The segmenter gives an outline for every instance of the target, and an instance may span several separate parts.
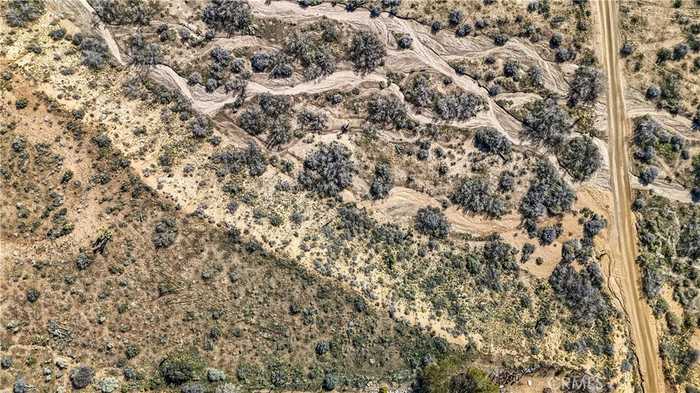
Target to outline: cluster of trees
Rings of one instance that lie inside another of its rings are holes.
[[[415,228],[420,233],[434,238],[441,239],[446,238],[449,232],[450,226],[444,214],[440,209],[433,207],[425,207],[418,210],[415,219]]]
[[[345,205],[338,208],[338,214],[340,218],[340,227],[343,231],[347,240],[353,239],[354,237],[368,233],[375,225],[374,220],[370,217],[365,209],[360,209],[352,204]]]
[[[129,54],[131,58],[131,63],[138,65],[154,65],[160,63],[162,60],[162,53],[159,45],[155,43],[148,43],[141,34],[136,34],[129,38]]]
[[[461,181],[450,196],[450,200],[454,203],[458,205],[466,212],[485,215],[489,217],[500,217],[508,211],[505,200],[500,195],[492,191],[487,180],[479,177],[466,178]]]
[[[160,4],[155,0],[90,0],[92,7],[103,22],[114,25],[149,25],[153,17],[160,10]]]
[[[387,162],[382,161],[377,163],[374,170],[374,175],[369,192],[371,197],[376,200],[385,198],[393,187],[393,176],[390,164]]]
[[[555,168],[548,161],[542,160],[537,163],[528,189],[521,202],[520,211],[525,220],[534,220],[545,215],[558,215],[570,209],[575,199],[575,194],[568,184],[563,180]]]
[[[573,123],[567,111],[563,108],[553,99],[543,99],[535,102],[528,113],[523,120],[524,127],[523,131],[526,137],[536,143],[540,143],[551,148],[557,148],[565,141],[567,136],[570,134]]]
[[[684,223],[681,229],[679,240],[676,246],[676,251],[679,256],[687,257],[693,260],[697,260],[700,259],[700,221],[698,221],[696,217],[691,217],[688,222]]]
[[[512,150],[512,145],[509,139],[499,131],[491,127],[482,127],[476,130],[474,138],[474,146],[481,151],[485,153],[496,154],[501,157],[504,161],[508,161],[510,158]]]
[[[596,101],[602,88],[602,75],[601,71],[593,67],[587,66],[581,66],[576,69],[574,77],[570,84],[570,87],[568,99],[568,104],[573,107],[580,103],[590,104]]]
[[[430,76],[424,73],[420,73],[410,79],[402,89],[405,100],[418,107],[425,108],[430,107],[433,103],[436,94],[433,88]]]
[[[239,32],[246,32],[250,29],[253,19],[251,8],[247,1],[243,0],[210,0],[202,14],[202,20],[212,29],[225,32],[230,35]]]
[[[583,232],[585,237],[592,239],[602,231],[608,225],[607,220],[596,213],[587,211],[586,213],[587,217],[583,225]]]
[[[298,113],[296,118],[299,129],[303,131],[314,132],[320,132],[326,129],[328,125],[328,116],[323,112],[318,111],[314,111],[305,108]]]
[[[480,96],[464,92],[460,92],[447,94],[441,94],[433,89],[432,82],[428,74],[420,73],[408,81],[402,88],[402,92],[406,100],[417,107],[424,108],[432,107],[432,109],[442,120],[467,120],[473,117],[479,112],[488,108],[488,103]]]
[[[680,113],[684,110],[683,103],[683,98],[681,94],[681,85],[682,77],[676,73],[672,72],[668,72],[662,77],[661,86],[650,86],[646,91],[646,98],[653,101],[657,101],[657,107],[666,110],[672,114],[676,114]]]
[[[223,177],[229,174],[235,174],[240,173],[243,169],[247,169],[250,176],[259,176],[263,174],[267,167],[267,160],[257,144],[253,142],[249,142],[245,148],[235,148],[229,147],[215,154],[211,158],[212,162],[216,165],[217,176]]]
[[[279,96],[265,93],[258,96],[258,106],[247,109],[240,114],[239,119],[239,123],[240,127],[253,136],[258,136],[267,132],[266,144],[270,147],[281,145],[289,142],[292,136],[291,125],[291,121],[293,112],[291,99],[286,96]]]
[[[368,73],[373,71],[380,66],[384,64],[384,59],[386,55],[386,49],[384,44],[375,34],[368,31],[358,31],[353,37],[351,41],[348,55],[356,71],[360,73]]]
[[[583,238],[582,240],[576,239],[570,239],[564,242],[562,246],[562,262],[570,263],[576,260],[583,264],[587,263],[593,254],[593,244],[591,238]]]
[[[640,267],[642,275],[641,280],[642,286],[642,290],[647,299],[655,299],[660,293],[665,281],[665,277],[661,271],[661,267],[659,261],[653,256],[649,254],[642,254],[637,257],[636,262]]]
[[[482,259],[482,268],[480,280],[482,284],[495,291],[500,291],[501,287],[500,278],[504,272],[513,272],[517,273],[519,269],[516,259],[517,249],[497,237],[486,241],[481,251]]]
[[[223,84],[226,94],[235,91],[241,91],[245,88],[246,82],[250,75],[245,68],[244,61],[239,58],[234,58],[229,50],[219,47],[214,47],[210,53],[210,57],[212,61],[207,71],[206,81],[198,71],[194,71],[188,78],[188,85],[204,84],[206,91],[212,93]],[[231,77],[231,73],[239,75],[236,77]]]
[[[493,383],[484,372],[476,368],[472,367],[465,368],[463,360],[449,357],[439,361],[430,362],[421,369],[411,390],[416,393],[495,393],[499,392],[499,388],[497,384]]]
[[[398,129],[410,128],[412,123],[408,116],[404,105],[400,98],[393,94],[383,94],[377,93],[370,97],[367,103],[367,121],[373,124],[382,125],[392,125]]]
[[[199,115],[194,117],[190,123],[189,126],[193,136],[196,138],[203,138],[209,136],[212,132],[212,122],[207,116],[203,115]]]
[[[636,147],[634,154],[635,159],[647,164],[653,162],[656,156],[656,146],[663,140],[667,141],[670,139],[668,133],[662,128],[660,124],[647,115],[635,120],[635,128],[633,137],[633,141]]]
[[[602,156],[598,148],[593,139],[587,136],[580,136],[569,139],[557,152],[557,159],[562,168],[576,181],[583,181],[589,179],[602,165]]]
[[[590,137],[584,136],[569,138],[573,126],[573,122],[566,109],[558,104],[555,100],[550,98],[536,101],[523,121],[523,134],[532,141],[543,145],[555,153],[560,164],[575,181],[583,181],[588,179],[602,166],[602,156],[597,145]],[[588,99],[579,95],[575,102]]]
[[[555,268],[550,276],[549,283],[558,297],[569,309],[575,322],[585,325],[591,325],[597,320],[606,320],[611,312],[606,298],[602,290],[603,278],[599,266],[595,263],[589,263],[586,268],[578,271],[569,263],[561,262]]]
[[[460,92],[437,96],[434,102],[434,111],[442,120],[458,120],[462,121],[467,120],[475,116],[479,112],[488,109],[488,104],[481,96],[461,91]]]
[[[323,143],[319,144],[318,149],[308,154],[305,159],[303,165],[303,169],[298,178],[299,183],[305,188],[318,194],[324,197],[333,197],[337,196],[339,192],[351,186],[353,177],[356,170],[352,160],[350,151],[343,145],[335,142],[329,144]]]
[[[30,22],[32,22],[36,20],[44,14],[46,9],[45,4],[43,0],[10,0],[7,4],[5,10],[5,19],[10,27],[24,27]]]
[[[658,168],[650,165],[656,157],[656,152],[658,148],[668,152],[681,153],[681,157],[687,158],[688,154],[685,150],[685,140],[679,135],[671,134],[662,128],[660,124],[647,115],[635,120],[635,127],[633,139],[636,149],[634,153],[634,158],[644,164],[640,170],[639,175],[640,182],[645,185],[653,182],[657,176],[659,172]]]
[[[337,41],[337,35],[332,33],[325,33],[330,31],[328,27],[324,32],[320,40],[314,38],[313,34],[310,32],[300,34],[296,32],[288,39],[284,50],[285,54],[300,63],[304,70],[303,75],[306,80],[312,80],[332,74],[336,69],[336,59],[327,43]]]

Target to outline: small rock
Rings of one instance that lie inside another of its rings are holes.
[[[181,386],[180,391],[182,393],[204,393],[204,389],[201,384],[195,383],[188,383],[186,384]]]
[[[237,393],[241,390],[235,385],[230,383],[226,383],[226,384],[218,386],[215,391],[215,393]]]
[[[13,386],[13,393],[27,393],[29,390],[29,386],[25,381],[23,378],[17,378],[14,385]]]
[[[225,372],[221,370],[213,368],[208,368],[207,371],[207,377],[210,382],[217,382],[224,381],[226,378]]]
[[[72,386],[76,389],[83,389],[91,384],[94,376],[94,371],[90,368],[85,366],[81,366],[71,370],[70,377],[71,382]]]
[[[114,377],[106,377],[99,382],[98,387],[101,393],[111,393],[119,389],[119,384],[118,380]]]

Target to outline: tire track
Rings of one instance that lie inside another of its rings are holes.
[[[633,347],[637,359],[639,375],[643,392],[665,392],[665,384],[658,352],[658,346],[655,321],[647,304],[641,296],[640,285],[640,275],[635,262],[636,248],[636,233],[634,229],[631,208],[631,192],[625,142],[630,126],[625,110],[622,75],[617,57],[618,37],[616,14],[616,1],[597,0],[598,23],[600,23],[604,65],[608,76],[607,98],[608,102],[609,151],[611,166],[611,180],[613,191],[614,207],[613,211],[614,231],[611,241],[612,261],[620,264],[614,268],[619,269],[621,274],[617,278],[617,284],[621,290],[624,309],[628,319]]]

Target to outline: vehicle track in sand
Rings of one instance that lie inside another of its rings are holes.
[[[612,261],[618,265],[613,268],[620,273],[614,278],[620,291],[638,364],[642,388],[644,392],[652,393],[665,392],[665,384],[659,356],[655,321],[650,309],[641,295],[640,286],[640,275],[635,262],[636,248],[636,236],[631,209],[631,192],[625,142],[630,129],[630,125],[625,110],[622,73],[619,67],[618,56],[617,2],[606,0],[597,0],[596,5],[601,32],[603,64],[608,76],[607,87],[608,111],[609,151],[611,166],[611,183],[613,191],[614,208],[612,214],[614,223],[611,243]]]

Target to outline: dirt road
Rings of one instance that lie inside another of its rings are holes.
[[[636,248],[635,232],[631,207],[631,191],[628,170],[625,143],[630,124],[626,116],[623,92],[623,79],[618,59],[617,2],[608,0],[598,0],[596,4],[601,31],[603,61],[608,77],[608,108],[609,150],[611,166],[611,181],[613,189],[614,203],[613,219],[614,224],[611,242],[612,259],[616,269],[620,274],[616,275],[617,286],[621,291],[621,295],[629,325],[635,353],[637,357],[643,390],[648,393],[664,392],[665,386],[658,351],[658,343],[655,326],[655,321],[647,304],[641,296],[639,273],[635,262]]]

